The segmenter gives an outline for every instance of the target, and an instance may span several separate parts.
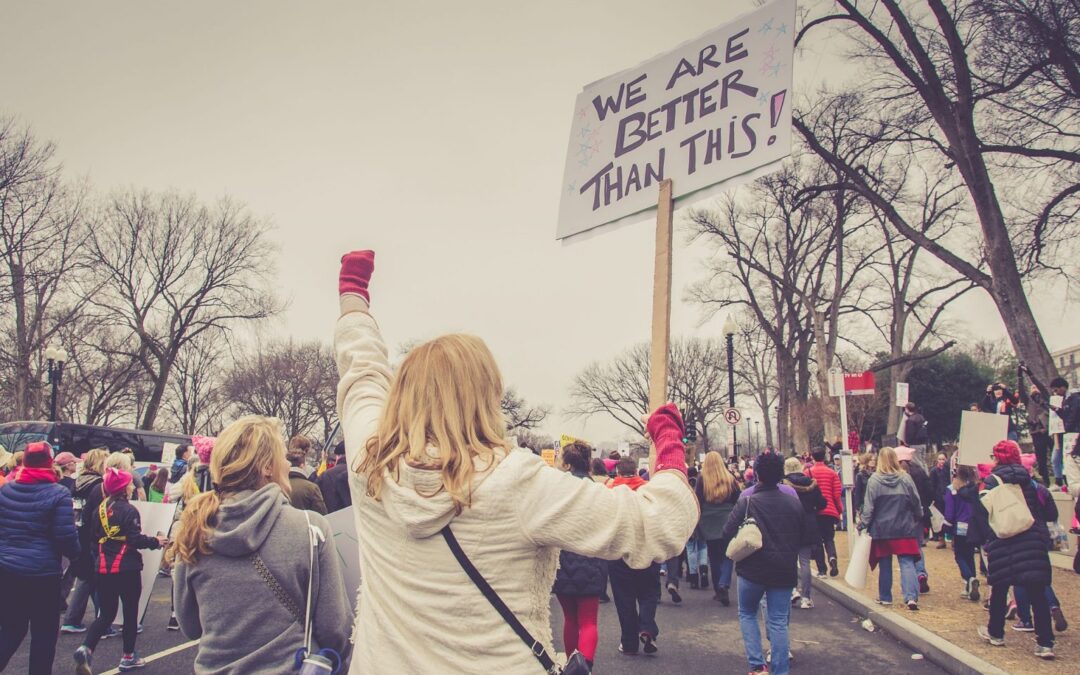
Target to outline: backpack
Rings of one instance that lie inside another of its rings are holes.
[[[1020,485],[1004,482],[997,478],[999,485],[980,494],[980,501],[988,514],[990,527],[999,539],[1006,539],[1025,532],[1034,525],[1035,520],[1028,506]]]

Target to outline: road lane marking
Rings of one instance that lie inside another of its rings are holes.
[[[199,640],[192,640],[192,641],[178,645],[151,655],[142,658],[147,663],[152,662],[190,648],[199,644]],[[117,675],[121,671],[117,668],[103,673],[100,675]]]

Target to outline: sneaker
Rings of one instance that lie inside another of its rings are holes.
[[[167,630],[172,631],[178,631],[179,627],[178,622],[175,616],[171,616],[169,620],[167,626]],[[603,598],[601,598],[601,602],[603,602]]]
[[[77,624],[65,624],[61,626],[60,631],[63,634],[76,634],[83,633],[87,631],[87,627],[85,625]]]
[[[801,598],[801,596],[797,588],[793,588],[791,597],[791,601],[792,605],[797,604]]]
[[[1066,631],[1068,627],[1068,623],[1060,607],[1054,607],[1050,610],[1054,623],[1054,628],[1056,632],[1062,632]]]
[[[1019,621],[1011,626],[1012,630],[1019,632],[1034,632],[1035,630],[1033,624],[1030,622]]]
[[[171,570],[169,569],[162,568],[158,570],[158,575],[162,577],[171,577]]]
[[[917,601],[912,600],[906,603],[907,608],[911,611],[918,611],[919,607]]]
[[[837,577],[839,573],[838,564],[837,558],[833,557],[829,559],[829,576],[833,577]]]
[[[720,586],[716,592],[714,599],[718,600],[724,607],[730,606],[729,588],[726,586]]]
[[[655,639],[647,633],[642,632],[639,637],[644,646],[643,651],[645,655],[653,656],[659,651],[655,643]]]
[[[106,639],[120,635],[122,631],[115,626],[110,626],[106,632],[102,634],[101,639]]]
[[[771,658],[772,654],[771,649],[766,652],[766,662],[771,665]],[[794,660],[794,654],[789,650],[788,656],[789,662]]]
[[[940,540],[936,546],[937,549],[945,549],[947,548],[947,544],[944,539]]]
[[[802,598],[799,605],[800,609],[813,609],[814,605],[813,601],[809,598]]]
[[[979,588],[980,584],[979,580],[974,578],[970,580],[970,586],[969,599],[974,602],[977,602],[980,598],[980,593]]]
[[[671,597],[673,603],[678,604],[682,603],[682,599],[678,589],[672,582],[667,585],[667,590]]]
[[[119,663],[118,669],[123,672],[142,668],[146,666],[146,662],[141,658],[134,654],[128,656],[124,656]]]
[[[618,648],[618,652],[626,656],[636,656],[640,653],[636,649],[632,651],[626,650],[621,643]]]
[[[884,600],[879,598],[875,600],[876,604],[884,606],[891,606],[892,604],[892,600]]]
[[[919,575],[918,580],[920,594],[926,594],[930,592],[930,588],[928,582],[928,577],[925,575]]]
[[[1000,647],[1006,646],[1004,638],[997,638],[990,635],[988,629],[981,625],[977,630],[977,634],[984,640],[988,642],[991,646]]]
[[[822,571],[815,574],[815,577],[819,579],[824,579],[828,578],[828,577],[827,573]]]
[[[749,671],[749,675],[756,675],[762,673],[768,673],[768,667],[764,665],[753,668],[753,669]]]
[[[87,646],[80,646],[74,653],[73,658],[76,665],[75,672],[79,675],[93,675],[92,666],[92,652]]]
[[[1051,660],[1055,658],[1055,655],[1052,648],[1053,647],[1039,646],[1037,644],[1034,654],[1036,657],[1041,658],[1047,660]]]

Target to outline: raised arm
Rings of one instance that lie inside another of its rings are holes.
[[[349,467],[354,465],[367,439],[375,433],[389,392],[391,373],[387,351],[377,324],[370,314],[368,285],[374,266],[374,253],[370,251],[360,251],[347,254],[342,258],[339,286],[341,313],[335,333],[336,361],[340,378],[337,393],[338,414],[345,440],[346,456]]]
[[[556,547],[584,555],[606,559],[623,559],[630,567],[639,568],[675,556],[682,550],[697,524],[699,516],[698,502],[686,478],[685,451],[681,441],[682,421],[677,410],[670,404],[659,409],[650,417],[649,430],[657,448],[656,472],[648,484],[634,491],[624,486],[610,489],[592,481],[586,481],[548,467],[538,457],[520,456],[514,460],[529,462],[529,470],[521,482],[522,488],[517,513],[524,532],[535,544]]]

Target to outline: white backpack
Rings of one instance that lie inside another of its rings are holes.
[[[1029,509],[1021,486],[1003,482],[997,478],[999,484],[995,487],[980,493],[980,501],[986,509],[989,515],[989,525],[999,539],[1007,539],[1027,531],[1033,526],[1035,520]]]

